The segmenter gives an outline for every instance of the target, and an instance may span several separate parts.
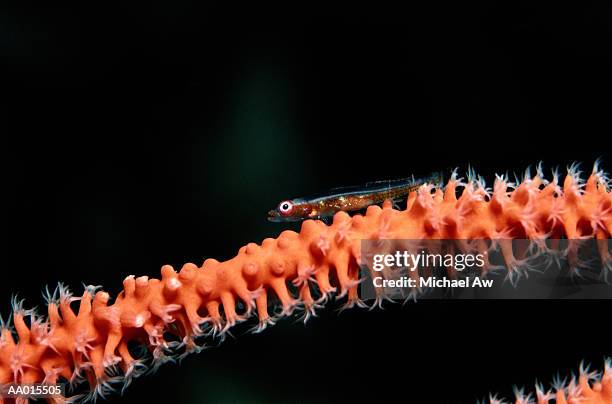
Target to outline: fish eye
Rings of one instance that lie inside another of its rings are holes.
[[[279,212],[284,215],[287,215],[291,213],[293,209],[293,203],[290,201],[286,200],[281,202],[278,207]]]

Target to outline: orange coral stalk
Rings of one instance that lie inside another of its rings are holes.
[[[535,398],[531,393],[525,394],[524,389],[515,389],[515,404],[548,404],[553,402],[556,404],[570,404],[574,403],[587,404],[605,404],[612,403],[612,362],[606,359],[604,370],[602,374],[594,371],[590,371],[581,364],[578,378],[572,377],[569,382],[558,380],[554,381],[552,390],[546,390],[540,385],[536,386]],[[495,396],[491,396],[488,401],[491,404],[503,404],[510,402],[499,399]]]
[[[571,167],[561,187],[556,174],[551,182],[545,180],[540,170],[533,178],[527,173],[522,183],[514,185],[503,176],[497,177],[493,189],[488,189],[482,180],[469,179],[465,184],[454,173],[444,190],[425,185],[409,195],[405,211],[395,210],[388,201],[382,207],[370,206],[364,216],[337,213],[329,226],[319,221],[304,221],[300,232],[283,231],[277,239],[267,238],[260,245],[250,243],[240,249],[235,257],[223,262],[208,258],[201,267],[188,263],[177,273],[170,265],[161,267],[161,279],[129,276],[123,282],[124,289],[112,303],[108,293],[88,286],[81,297],[74,297],[61,284],[53,295],[48,294],[48,316],[44,318],[14,302],[13,322],[17,338],[7,324],[2,324],[0,336],[0,383],[55,383],[64,378],[75,385],[85,378],[89,384],[89,397],[108,394],[115,383],[129,384],[133,377],[170,359],[178,350],[182,356],[201,349],[195,338],[223,336],[231,327],[256,313],[259,323],[255,331],[260,331],[276,320],[268,311],[268,300],[274,295],[280,303],[281,316],[287,316],[298,307],[304,309],[306,318],[333,292],[338,292],[338,298],[347,297],[347,306],[362,305],[358,291],[361,240],[396,239],[524,239],[541,240],[547,237],[577,239],[594,237],[605,242],[598,244],[604,271],[612,270],[612,258],[606,244],[612,233],[612,192],[608,191],[608,179],[596,169],[584,184],[575,167]],[[603,380],[590,389],[580,380],[581,397],[610,396],[609,370]],[[149,358],[135,358],[127,344],[138,340],[150,353]],[[507,262],[514,260],[511,250],[503,255]],[[298,295],[290,293],[289,284],[297,287]],[[79,307],[76,313],[70,305],[79,300]],[[168,340],[167,335],[174,335],[176,339]],[[463,188],[458,198],[457,187]],[[570,254],[569,261],[578,260]]]

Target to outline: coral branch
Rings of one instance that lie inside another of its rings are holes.
[[[382,207],[370,206],[364,216],[337,213],[329,226],[319,221],[304,221],[300,232],[283,231],[277,239],[267,238],[259,245],[251,243],[241,248],[235,257],[223,263],[209,258],[200,267],[188,262],[178,273],[170,266],[161,267],[161,279],[129,276],[123,282],[124,289],[112,303],[109,294],[93,286],[87,287],[81,297],[75,297],[61,284],[53,295],[47,293],[47,317],[43,318],[15,301],[13,315],[14,332],[9,324],[2,324],[0,335],[0,383],[55,383],[66,379],[76,388],[83,380],[88,382],[87,399],[106,395],[112,390],[129,384],[133,378],[170,360],[201,350],[203,342],[216,337],[222,338],[235,325],[256,314],[259,322],[254,331],[260,331],[297,309],[304,310],[306,320],[333,292],[346,299],[346,306],[362,305],[358,292],[361,240],[402,239],[509,239],[524,238],[534,240],[564,237],[573,240],[597,237],[604,272],[612,269],[612,259],[606,242],[612,233],[612,198],[607,178],[597,170],[583,183],[575,167],[571,167],[561,187],[556,176],[550,181],[545,180],[540,170],[534,178],[527,174],[521,184],[511,184],[505,176],[497,177],[493,189],[489,190],[483,180],[472,175],[466,183],[453,174],[444,190],[427,184],[409,195],[405,211],[395,210],[388,201]],[[137,357],[129,343],[137,341],[149,354]],[[270,301],[277,301],[280,312],[271,315],[268,309]],[[591,392],[580,378],[578,383],[583,395]],[[510,265],[515,259],[511,250],[503,254]],[[577,264],[577,257],[569,254],[570,265]],[[601,385],[609,386],[609,380],[605,378]],[[77,300],[79,305],[76,311],[72,307]]]
[[[578,378],[572,377],[568,379],[561,380],[558,378],[554,380],[552,389],[546,389],[538,383],[535,388],[535,394],[531,393],[525,393],[525,389],[514,388],[515,399],[514,404],[548,404],[553,402],[557,404],[569,404],[573,403],[588,404],[607,404],[612,403],[612,362],[606,359],[605,364],[604,371],[600,373],[593,371],[581,364]],[[511,402],[500,399],[495,396],[490,396],[486,402],[489,404],[508,404]]]

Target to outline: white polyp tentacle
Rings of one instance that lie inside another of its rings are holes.
[[[42,382],[42,384],[48,384],[55,383],[57,379],[57,377],[61,372],[63,368],[57,366],[53,366],[53,367],[46,369],[44,369],[45,376]]]
[[[449,183],[454,183],[456,187],[465,187],[466,183],[464,182],[464,178],[458,176],[458,172],[459,168],[457,167],[452,170],[449,181]]]
[[[76,335],[74,339],[74,343],[75,351],[80,353],[89,361],[91,360],[89,356],[89,351],[92,351],[94,348],[90,343],[95,341],[97,338],[89,336],[83,331]]]
[[[225,325],[222,329],[219,334],[220,336],[228,332],[230,328],[234,327],[237,324],[246,320],[247,319],[243,316],[239,315],[233,315],[231,316],[227,316],[225,323]]]
[[[317,302],[315,303],[325,305],[331,299],[331,295],[337,292],[337,288],[336,287],[332,287],[325,291],[321,291],[321,297],[315,301]]]
[[[545,177],[543,166],[543,162],[541,161],[537,163],[536,170],[536,176],[541,180],[544,185],[548,185],[550,183],[549,182]]]
[[[381,309],[379,310],[384,310],[383,303],[385,300],[391,303],[395,303],[395,301],[389,297],[388,297],[386,293],[382,292],[383,293],[378,293],[374,300],[374,301],[369,307],[370,311],[376,308]]]
[[[322,234],[319,238],[316,245],[320,251],[323,256],[327,256],[328,253],[331,247],[331,244],[326,236]]]
[[[607,229],[605,222],[604,221],[607,216],[612,215],[612,205],[606,208],[606,201],[601,201],[598,206],[596,211],[592,213],[591,218],[591,226],[593,230],[593,234],[594,236],[599,228],[605,232]]]
[[[82,381],[86,378],[81,374],[81,370],[87,369],[89,368],[93,368],[93,363],[89,362],[78,362],[80,363],[76,363],[70,380],[70,385],[74,387],[75,386]]]
[[[595,370],[591,370],[589,364],[585,364],[582,360],[579,366],[579,373],[581,377],[585,377],[587,381],[591,382],[592,381],[600,379],[603,375],[601,373]]]
[[[252,315],[256,309],[256,299],[265,293],[265,288],[264,290],[263,285],[261,285],[253,291],[249,291],[249,300],[246,305],[246,309],[245,316],[248,317],[252,316]]]
[[[540,402],[546,402],[546,400],[549,400],[554,399],[554,395],[552,391],[550,390],[545,390],[543,386],[539,383],[536,382],[536,397],[539,403]]]
[[[507,268],[508,270],[503,282],[508,282],[514,287],[518,287],[518,282],[522,276],[528,277],[529,272],[532,268],[528,265],[528,259],[516,260],[518,259],[513,259],[512,261],[507,263]]]
[[[492,404],[510,404],[510,403],[504,400],[498,398],[497,395],[490,395],[489,398],[489,403]]]
[[[530,393],[525,395],[524,388],[519,388],[515,386],[513,390],[515,397],[516,401],[515,404],[534,404],[532,400],[532,397]]]
[[[158,346],[153,349],[153,356],[152,365],[150,369],[151,372],[156,372],[159,368],[159,367],[165,363],[171,362],[172,363],[176,361],[173,356],[166,355],[166,351],[170,348],[165,344],[161,344],[163,345]]]
[[[316,274],[316,269],[315,265],[312,265],[304,267],[298,267],[298,276],[291,282],[295,286],[300,286],[306,284],[310,281],[311,282],[316,283],[316,279],[314,277],[315,272]]]
[[[316,311],[316,309],[320,309],[324,307],[323,306],[318,304],[315,302],[311,303],[305,303],[303,304],[304,308],[302,315],[295,321],[303,321],[304,325],[311,317],[315,317],[317,316]]]
[[[339,308],[337,310],[338,313],[341,313],[346,310],[356,307],[362,308],[366,308],[368,307],[363,300],[362,300],[358,297],[350,299],[348,301]]]
[[[133,379],[143,374],[148,370],[148,366],[140,359],[136,359],[129,364],[124,376],[124,383],[121,390],[121,394],[123,394],[125,390],[131,383]]]
[[[121,357],[117,356],[118,355],[110,354],[112,355],[105,356],[103,359],[103,365],[106,369],[106,367],[111,367],[121,362],[122,361]]]
[[[347,284],[341,287],[341,293],[336,296],[335,299],[336,301],[341,299],[345,297],[348,293],[350,289],[358,285],[363,282],[366,278],[359,278],[361,279],[352,280],[348,281]]]
[[[266,329],[268,327],[266,326],[271,326],[275,325],[275,320],[271,317],[267,316],[269,317],[262,319],[260,319],[258,325],[255,326],[250,329],[250,332],[255,333],[259,333]]]
[[[102,289],[102,285],[85,285],[83,282],[83,285],[84,291],[93,296],[95,295],[97,291]]]
[[[199,353],[206,348],[204,345],[198,345],[193,338],[189,336],[185,336],[182,341],[181,345],[185,347],[184,352],[177,357],[180,362],[186,357],[193,353]]]
[[[487,187],[486,181],[483,176],[478,176],[477,185],[477,191],[485,197],[487,198],[487,200],[491,198],[492,191],[492,187]]]

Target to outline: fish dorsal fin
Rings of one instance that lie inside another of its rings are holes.
[[[426,183],[430,183],[437,184],[442,182],[442,173],[437,172],[425,177],[415,177],[413,174],[412,176],[403,178],[386,180],[381,180],[368,182],[362,185],[356,185],[340,187],[335,187],[330,189],[330,191],[348,191],[354,189],[359,189],[378,188],[384,185],[389,185],[389,187],[393,187],[401,184],[414,185],[418,185]]]
[[[388,184],[391,186],[404,182],[408,183],[410,181],[415,183],[419,183],[414,176],[409,177],[390,180],[381,180],[368,182],[364,184],[358,185],[354,185],[338,187],[331,188],[330,191],[345,191],[353,189],[374,188],[380,187],[381,185]]]
[[[367,182],[364,187],[378,187],[385,184],[389,184],[391,186],[395,185],[399,183],[418,183],[421,181],[416,180],[414,176],[413,174],[411,177],[402,178],[390,180],[382,180]]]

